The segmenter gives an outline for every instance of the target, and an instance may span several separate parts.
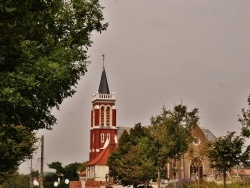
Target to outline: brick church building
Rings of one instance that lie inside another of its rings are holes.
[[[93,95],[91,115],[90,136],[90,140],[89,161],[86,165],[85,178],[85,187],[98,187],[103,186],[112,181],[112,179],[109,175],[109,168],[107,164],[108,157],[110,156],[111,152],[115,150],[117,146],[117,141],[120,136],[125,129],[129,131],[129,128],[123,127],[117,127],[116,120],[116,108],[115,104],[116,100],[115,97],[115,93],[110,93],[109,87],[106,74],[105,67],[103,66],[98,92]]]
[[[102,182],[106,182],[108,178],[109,169],[107,165],[107,160],[111,152],[116,149],[117,143],[117,135],[116,118],[115,93],[110,93],[106,74],[104,66],[103,69],[98,92],[93,95],[91,115],[90,140],[89,161],[86,166],[86,187],[93,187],[90,185],[94,183],[94,184]]]
[[[94,188],[105,186],[112,182],[112,177],[109,177],[109,168],[107,165],[107,161],[112,151],[114,151],[117,147],[117,143],[118,139],[124,130],[129,130],[129,128],[122,127],[118,127],[116,121],[116,104],[115,93],[110,93],[105,67],[103,66],[98,92],[93,94],[91,115],[90,136],[90,140],[89,161],[86,165],[86,171],[82,172],[80,178],[80,182],[71,182],[71,188],[85,188],[96,187]],[[210,169],[208,160],[203,153],[203,150],[206,143],[216,137],[207,129],[203,129],[198,126],[192,132],[196,142],[190,143],[188,150],[179,161],[171,161],[166,166],[166,179],[172,179],[175,172],[177,178],[205,178],[213,174],[212,168]]]

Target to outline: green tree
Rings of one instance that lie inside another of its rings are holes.
[[[44,128],[51,129],[56,122],[56,118],[50,113],[54,107],[59,108],[59,106],[66,97],[71,97],[75,92],[75,88],[78,81],[87,71],[87,51],[91,44],[91,33],[94,31],[100,32],[106,30],[108,24],[103,22],[102,8],[98,0],[69,0],[65,1],[59,0],[23,0],[21,1],[11,0],[0,2],[0,109],[0,126],[22,126],[27,127],[31,131]],[[30,151],[23,155],[20,153],[12,153],[18,161],[13,162],[18,163],[29,154],[33,153]],[[12,165],[8,166],[9,163],[0,163],[6,165],[0,169],[7,169],[13,172]],[[1,153],[8,153],[5,147],[0,147]],[[18,140],[21,138],[17,133]],[[0,135],[8,133],[1,132]],[[5,129],[0,130],[5,132]]]
[[[155,178],[155,171],[156,173],[155,162],[154,157],[152,157],[155,151],[154,150],[153,143],[146,137],[142,137],[137,145],[131,147],[127,153],[123,156],[119,162],[119,176],[122,178],[120,179],[125,185],[129,185],[133,184],[135,186],[142,184],[147,185],[150,180],[154,178]]]
[[[48,163],[48,167],[51,169],[54,169],[55,170],[57,175],[63,175],[64,173],[64,167],[63,167],[61,162],[57,161],[56,161],[54,162],[53,162],[49,164]]]
[[[223,174],[223,180],[224,188],[226,188],[226,173],[232,168],[239,165],[244,164],[249,164],[250,160],[250,149],[249,145],[243,152],[244,148],[245,139],[241,136],[237,136],[236,137],[235,132],[229,132],[225,135],[227,136],[222,136],[213,141],[209,141],[209,147],[207,151],[207,155],[210,161],[210,167],[215,168]]]
[[[0,126],[0,162],[0,181],[5,179],[5,176],[7,176],[12,173],[16,171],[21,162],[30,157],[35,150],[36,148],[34,144],[37,140],[34,133],[33,133],[27,128],[23,126],[11,126],[4,125]]]
[[[157,152],[156,156],[157,160],[156,162],[158,171],[158,187],[160,187],[161,172],[164,167],[169,159],[173,159],[174,163],[174,168],[173,166],[174,174],[173,173],[174,179],[176,175],[175,166],[176,160],[180,158],[187,150],[189,144],[193,139],[191,132],[194,127],[196,126],[199,119],[198,115],[198,109],[193,109],[192,111],[188,111],[187,107],[182,104],[175,106],[173,110],[166,110],[164,107],[161,114],[151,118],[151,124],[149,128],[151,137],[154,138],[155,146],[157,148]]]
[[[19,174],[18,172],[14,172],[16,173],[13,173],[10,177],[6,178],[2,186],[4,187],[2,188],[25,188],[29,187],[29,181],[30,179],[29,175]]]
[[[142,127],[140,123],[135,125],[135,127],[131,129],[129,133],[126,131],[124,132],[119,140],[119,146],[116,151],[112,153],[108,160],[108,165],[110,169],[110,175],[113,177],[123,185],[125,186],[130,185],[134,185],[135,187],[140,184],[147,185],[149,181],[155,177],[155,161],[153,157],[155,152],[154,150],[154,146],[153,142],[148,135],[148,131],[147,131],[146,127]]]
[[[47,172],[45,175],[43,180],[44,180],[43,184],[45,188],[54,188],[55,186],[54,187],[54,182],[58,181],[58,175],[56,173],[52,172]]]
[[[70,181],[74,181],[79,180],[79,174],[78,174],[85,164],[86,163],[80,163],[74,162],[76,163],[71,163],[65,166],[63,166],[61,162],[56,161],[49,164],[48,165],[50,169],[53,169],[57,172],[49,174],[48,177],[45,177],[45,180],[52,181],[54,182],[55,181],[59,178],[64,179],[69,179]]]
[[[239,116],[239,119],[238,119],[241,124],[241,135],[247,138],[250,138],[250,112],[249,108],[248,110],[245,110],[243,107],[242,112],[242,116]],[[248,103],[250,106],[250,94],[248,97]]]
[[[82,169],[83,163],[78,163],[76,162],[74,163],[69,164],[64,167],[64,177],[69,179],[70,180],[74,181],[79,180],[79,175],[81,167]]]
[[[2,1],[0,7],[0,31],[1,29],[0,41],[0,125],[21,125],[29,127],[33,130],[44,128],[50,129],[57,119],[51,114],[51,109],[56,106],[58,109],[64,98],[72,96],[75,91],[74,87],[80,78],[87,70],[86,68],[87,50],[91,45],[91,32],[95,30],[100,32],[106,29],[107,24],[102,24],[103,19],[102,8],[97,0],[69,0],[65,1],[59,0],[39,0],[41,1],[25,0],[20,1],[12,0]]]

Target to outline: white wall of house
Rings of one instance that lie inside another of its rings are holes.
[[[101,181],[105,182],[106,180],[106,176],[109,172],[109,167],[105,165],[94,165],[96,166],[91,166],[87,167],[87,171],[86,176],[87,180],[88,178],[92,178],[96,181]]]
[[[109,172],[109,167],[105,165],[96,165],[95,168],[95,180],[97,181],[101,181],[105,182],[106,180],[106,176]]]

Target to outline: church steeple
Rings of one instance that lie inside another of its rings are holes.
[[[108,83],[106,74],[104,65],[103,68],[103,69],[100,82],[99,88],[98,92],[101,94],[110,94]]]
[[[110,94],[108,83],[105,69],[104,64],[105,56],[103,53],[102,57],[103,55],[103,69],[100,82],[99,88],[98,92],[101,94]]]
[[[90,152],[89,159],[90,161],[97,157],[101,151],[107,147],[107,144],[115,144],[116,142],[116,136],[117,132],[116,123],[116,117],[115,94],[114,92],[110,93],[105,70],[104,63],[104,58],[105,56],[103,54],[103,69],[102,73],[98,92],[94,93],[92,102],[93,106],[91,112],[91,118],[90,141]]]

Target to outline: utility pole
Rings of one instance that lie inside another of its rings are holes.
[[[30,188],[33,188],[33,170],[32,167],[33,169],[32,164],[32,160],[33,156],[31,156],[30,163]]]
[[[44,159],[44,137],[42,134],[41,141],[41,161],[40,176],[40,188],[43,188],[43,173]]]

